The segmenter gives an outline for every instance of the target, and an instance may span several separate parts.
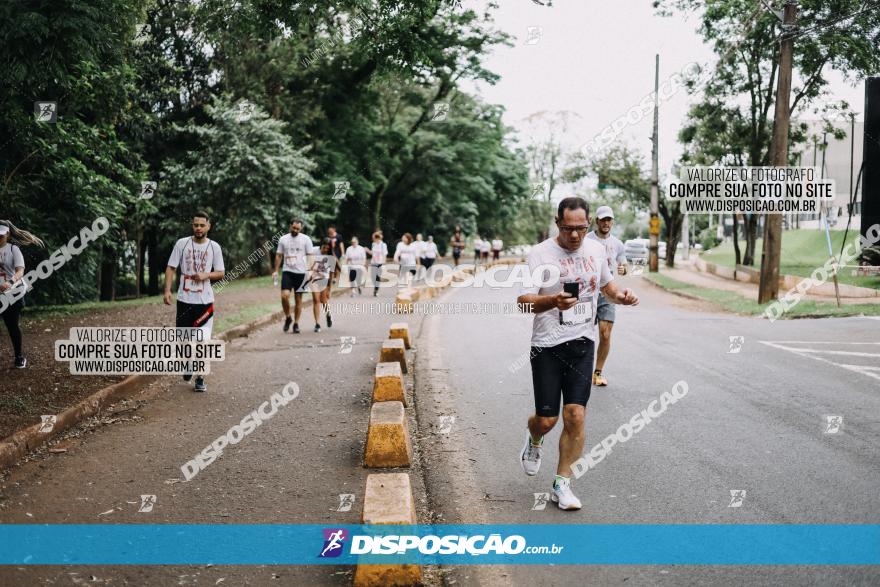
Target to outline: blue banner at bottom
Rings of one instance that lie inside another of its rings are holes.
[[[456,565],[469,564],[699,565],[880,565],[880,525],[421,525],[178,525],[166,524],[108,525],[0,525],[0,565],[171,565],[434,564]]]

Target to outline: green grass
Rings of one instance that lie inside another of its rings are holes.
[[[239,311],[231,314],[225,314],[217,318],[215,326],[216,333],[223,332],[234,327],[244,324],[262,317],[266,315],[280,310],[280,306],[277,302],[251,305]]]
[[[827,242],[824,230],[800,230],[783,231],[780,273],[808,277],[816,269],[823,266],[828,258]],[[726,242],[702,254],[704,261],[733,268],[735,264],[735,256],[732,242]],[[852,276],[852,268],[842,269],[838,276],[840,283],[876,289],[880,289],[880,277]],[[843,241],[844,231],[840,230],[830,230],[833,249],[835,256],[839,254]],[[851,228],[847,236],[847,243],[858,244],[859,231]],[[759,262],[762,245],[762,238],[756,241],[756,255]],[[741,252],[744,248],[745,242],[740,241]]]
[[[134,299],[120,300],[108,302],[104,301],[95,301],[64,305],[26,306],[24,312],[29,319],[40,321],[69,316],[87,312],[104,310],[114,308],[139,306],[147,304],[162,304],[162,295],[148,296]],[[241,278],[232,281],[216,294],[219,298],[229,293],[254,289],[263,287],[267,288],[272,287],[272,279],[270,275],[256,278]]]
[[[661,274],[644,274],[645,278],[670,291],[688,294],[717,305],[726,311],[746,315],[761,315],[769,304],[762,304],[744,297],[734,292],[701,287],[682,282]],[[782,317],[823,317],[827,316],[880,315],[880,304],[865,304],[845,305],[839,308],[833,303],[802,300]]]

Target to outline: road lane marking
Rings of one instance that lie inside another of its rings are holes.
[[[875,370],[880,371],[880,369],[872,367],[839,363],[817,356],[813,353],[839,354],[865,356],[878,356],[870,353],[859,353],[840,351],[824,351],[812,349],[794,348],[786,346],[775,341],[758,341],[762,344],[782,350],[788,351],[801,356],[830,364],[857,373],[880,380],[880,373],[874,373]],[[817,344],[811,340],[810,344]],[[865,344],[878,344],[876,343],[862,343]],[[828,343],[831,344],[839,344],[837,343]]]

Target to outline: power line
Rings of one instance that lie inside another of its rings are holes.
[[[798,38],[802,36],[834,26],[841,22],[870,11],[880,7],[880,2],[871,3],[865,2],[859,10],[844,16],[826,21],[808,29],[796,32],[793,38]],[[868,8],[865,7],[866,4],[871,4]]]

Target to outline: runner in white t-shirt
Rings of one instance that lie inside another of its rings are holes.
[[[439,255],[439,252],[436,244],[434,241],[433,236],[429,235],[427,241],[424,245],[424,254],[421,260],[421,262],[424,267],[426,272],[429,270],[436,260]]]
[[[482,263],[487,264],[489,259],[489,254],[491,247],[491,242],[487,239],[481,241],[481,257]]]
[[[344,255],[344,259],[348,269],[348,274],[351,285],[351,297],[354,297],[356,291],[358,295],[362,294],[362,285],[364,281],[364,277],[367,253],[365,248],[359,245],[358,237],[352,237],[349,248],[347,248]]]
[[[293,322],[293,333],[300,333],[299,320],[301,316],[303,287],[309,267],[307,258],[311,253],[314,247],[312,240],[309,236],[302,234],[303,221],[294,217],[290,223],[289,228],[290,232],[280,238],[277,246],[273,277],[277,279],[279,269],[283,267],[281,283],[281,303],[285,317],[283,331],[287,332]],[[320,309],[313,298],[313,311],[315,323],[318,323]],[[294,319],[290,315],[290,292],[294,292]]]
[[[417,266],[416,277],[418,279],[423,277],[425,271],[422,268],[426,259],[425,252],[426,254],[427,243],[424,239],[422,233],[417,233],[414,242],[412,243],[412,247],[415,254]],[[420,271],[423,273],[420,275]]]
[[[397,243],[396,249],[394,255],[394,260],[399,264],[401,281],[404,286],[409,286],[412,276],[416,274],[417,268],[417,258],[416,249],[413,242],[411,233],[404,233],[401,241]]]
[[[491,243],[492,256],[495,261],[499,260],[501,252],[503,248],[503,241],[496,236]]]
[[[382,280],[382,267],[385,263],[388,255],[388,248],[386,244],[383,240],[383,233],[380,231],[375,231],[372,236],[373,240],[370,251],[371,259],[370,263],[371,269],[371,277],[374,287],[374,297],[378,296],[379,284]]]
[[[333,326],[333,322],[329,304],[334,277],[337,273],[337,259],[333,251],[333,240],[326,236],[322,241],[320,248],[313,249],[313,259],[307,283],[309,289],[313,295],[313,305],[324,312],[328,329]],[[320,323],[316,320],[314,332],[320,332]]]
[[[27,360],[23,353],[23,335],[20,325],[20,316],[25,303],[24,297],[27,290],[27,283],[23,281],[25,266],[25,262],[19,245],[33,245],[43,248],[45,246],[42,240],[27,231],[19,229],[11,222],[7,220],[0,220],[0,297],[0,313],[12,343],[15,368],[22,369],[27,366]]]
[[[417,262],[421,263],[421,260],[425,258],[425,253],[427,244],[423,237],[422,233],[417,233],[415,239],[415,240],[412,244],[417,258]]]
[[[606,257],[610,272],[614,275],[626,275],[628,266],[623,243],[611,234],[614,218],[612,209],[608,206],[602,206],[597,209],[596,216],[596,230],[590,232],[587,237],[605,246]],[[615,306],[609,302],[600,294],[598,301],[596,314],[599,328],[599,341],[596,355],[596,362],[592,376],[592,384],[598,386],[607,386],[608,382],[603,373],[604,366],[610,350],[610,344],[611,334],[615,318]]]
[[[193,236],[179,239],[176,243],[168,261],[165,273],[164,303],[170,306],[172,299],[171,289],[177,268],[181,267],[176,310],[176,327],[181,328],[201,328],[206,332],[206,341],[211,338],[214,313],[214,294],[211,282],[222,279],[226,275],[221,246],[207,237],[211,227],[207,213],[197,211],[192,218]],[[197,373],[193,391],[202,392],[206,391],[206,386],[202,375]],[[184,380],[188,381],[193,375],[184,375]]]
[[[474,239],[473,243],[475,258],[475,264],[479,265],[482,251],[483,242],[479,235],[476,235]]]
[[[581,504],[570,488],[571,466],[581,455],[584,443],[584,423],[585,407],[589,398],[596,332],[595,317],[596,299],[600,290],[610,302],[628,305],[638,305],[638,297],[629,290],[619,291],[606,263],[604,247],[585,237],[589,229],[589,205],[581,198],[569,197],[559,203],[556,221],[560,234],[533,247],[528,257],[529,271],[534,275],[540,269],[551,267],[559,271],[559,279],[547,286],[523,287],[517,300],[518,304],[532,304],[531,309],[535,313],[531,343],[531,362],[536,414],[529,418],[525,443],[520,453],[520,462],[526,474],[532,476],[538,473],[541,462],[543,438],[557,423],[562,399],[564,428],[559,443],[559,460],[551,498],[562,509],[579,509]],[[576,297],[566,292],[567,288],[577,289]]]

